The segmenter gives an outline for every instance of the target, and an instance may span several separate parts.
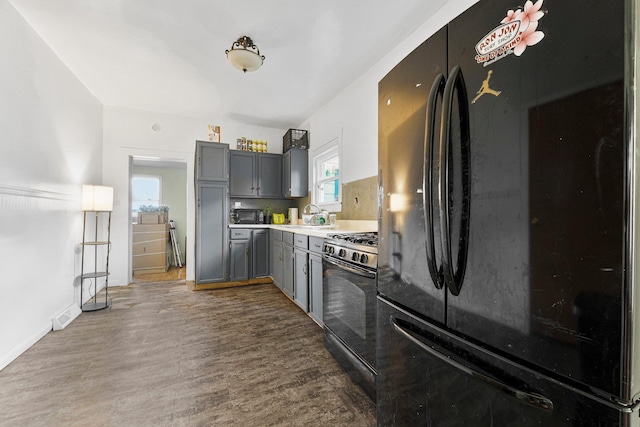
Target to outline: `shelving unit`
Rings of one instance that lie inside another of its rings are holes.
[[[111,211],[84,211],[82,253],[80,283],[80,296],[81,310],[84,312],[90,312],[105,309],[111,307],[111,301],[108,290],[109,262],[109,256],[111,247],[110,234]],[[106,214],[107,237],[106,240],[98,241],[99,219],[101,214]],[[87,216],[92,213],[95,214],[95,231],[93,240],[87,240]],[[85,272],[85,254],[87,248],[92,248],[94,257],[94,269],[90,272]],[[84,304],[84,280],[93,280],[93,296]],[[106,252],[105,257],[105,271],[98,271],[98,252],[101,247],[105,248]],[[105,283],[104,290],[104,301],[98,301],[98,280],[104,278]]]

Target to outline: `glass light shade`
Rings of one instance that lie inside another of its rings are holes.
[[[255,71],[260,68],[263,63],[263,58],[255,52],[242,48],[233,48],[227,52],[227,56],[230,63],[236,68],[245,72],[248,71]]]
[[[113,211],[113,188],[111,187],[94,185],[83,185],[82,190],[82,211]]]

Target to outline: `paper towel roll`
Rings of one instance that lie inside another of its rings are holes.
[[[295,225],[299,224],[298,223],[298,208],[290,208],[288,217],[289,215],[290,224]]]

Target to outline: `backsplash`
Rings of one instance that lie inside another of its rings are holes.
[[[371,177],[362,179],[344,184],[342,186],[343,195],[342,200],[342,212],[335,213],[338,220],[377,220],[378,208],[377,201],[378,179],[377,175]],[[310,196],[296,200],[301,214],[303,207],[312,202]]]

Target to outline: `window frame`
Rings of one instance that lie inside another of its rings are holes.
[[[330,212],[341,212],[342,204],[342,160],[340,138],[335,138],[313,152],[312,161],[312,203]],[[338,201],[324,202],[319,202],[320,196],[319,190],[322,183],[333,181],[337,179]],[[333,175],[329,178],[322,177],[322,164],[328,160],[335,157],[338,159],[338,175]]]

